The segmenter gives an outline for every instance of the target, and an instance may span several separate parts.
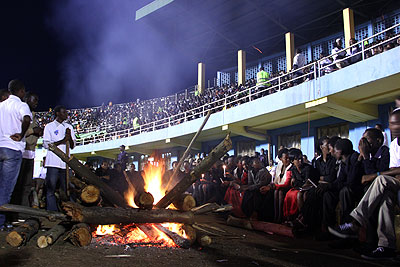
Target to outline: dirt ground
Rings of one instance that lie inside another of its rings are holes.
[[[41,249],[36,246],[36,237],[29,241],[27,245],[19,248],[13,248],[8,245],[5,240],[7,232],[0,232],[0,266],[105,266],[223,266],[400,266],[400,260],[372,262],[364,260],[352,249],[333,249],[328,245],[332,242],[318,242],[311,239],[282,237],[228,226],[224,224],[224,218],[220,216],[213,216],[211,223],[229,233],[228,237],[213,237],[213,242],[209,248],[202,248],[195,246],[189,249],[144,247],[132,248],[127,249],[123,246],[101,246],[94,244],[84,248],[75,247],[71,244],[60,240],[51,247]]]

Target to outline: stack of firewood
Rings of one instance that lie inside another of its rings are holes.
[[[211,239],[202,233],[197,233],[192,226],[195,222],[195,215],[205,212],[198,209],[191,210],[195,207],[195,202],[192,196],[184,193],[187,188],[191,185],[219,159],[233,146],[228,134],[226,138],[217,146],[209,154],[191,173],[187,175],[155,205],[153,205],[154,198],[149,192],[143,192],[135,196],[135,203],[140,208],[131,208],[123,197],[106,184],[90,170],[83,165],[73,156],[69,157],[54,145],[50,145],[49,149],[62,159],[81,178],[71,177],[69,182],[74,186],[68,188],[77,197],[77,202],[62,202],[62,212],[49,211],[8,204],[0,206],[0,211],[24,213],[33,216],[7,235],[6,240],[12,246],[16,247],[26,244],[33,236],[37,234],[41,226],[39,218],[46,218],[52,221],[60,221],[49,230],[41,233],[37,240],[37,245],[42,248],[52,245],[59,237],[64,236],[64,240],[70,240],[75,246],[85,246],[90,244],[92,236],[90,225],[123,224],[135,224],[148,235],[152,235],[150,228],[146,224],[154,224],[157,229],[163,232],[173,240],[179,247],[187,247],[197,240],[202,246],[210,245]],[[188,240],[160,225],[167,222],[180,223],[184,224],[184,229],[188,237]],[[174,204],[177,210],[167,209],[170,204]],[[103,206],[102,202],[109,203],[110,206]]]

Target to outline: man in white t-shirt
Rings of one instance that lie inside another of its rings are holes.
[[[390,170],[380,173],[365,175],[362,177],[363,182],[374,181],[371,185],[361,200],[358,206],[351,212],[350,216],[354,218],[353,222],[344,224],[334,228],[329,228],[330,233],[342,238],[357,238],[359,230],[361,226],[366,227],[371,227],[373,221],[377,221],[377,228],[378,244],[375,250],[364,253],[362,257],[368,259],[383,259],[394,258],[396,255],[396,237],[394,223],[394,208],[398,200],[398,193],[400,189],[400,110],[391,113],[389,120],[389,126],[392,136],[396,138],[391,142],[390,149]]]
[[[295,70],[301,68],[305,66],[306,62],[305,56],[302,54],[302,50],[299,48],[297,48],[296,53],[296,54],[293,59],[293,70]],[[303,70],[299,71],[302,73],[303,73]]]
[[[0,205],[9,203],[19,172],[22,159],[22,152],[25,147],[25,141],[24,137],[32,119],[32,114],[27,104],[20,100],[24,98],[25,92],[25,86],[20,80],[11,80],[8,86],[11,94],[7,99],[0,103]],[[0,212],[0,227],[3,227],[5,220],[5,215]]]
[[[65,122],[68,116],[66,108],[62,106],[58,106],[53,109],[56,116],[55,120],[45,126],[43,138],[43,146],[48,149],[49,144],[54,144],[66,154],[66,145],[68,141],[71,149],[75,146],[76,140],[74,131],[72,126]],[[57,211],[57,201],[55,196],[55,192],[57,188],[57,184],[60,184],[60,189],[66,196],[66,163],[62,161],[59,157],[49,150],[48,150],[46,158],[45,167],[47,168],[46,183],[47,210]]]
[[[43,129],[39,127],[34,111],[38,104],[39,98],[36,94],[28,92],[25,97],[25,101],[28,105],[32,113],[32,121],[25,135],[25,140],[26,144],[25,149],[22,154],[22,161],[17,181],[10,202],[17,205],[30,206],[29,201],[29,195],[31,191],[33,176],[34,166],[35,150],[37,143],[38,138],[43,134]]]

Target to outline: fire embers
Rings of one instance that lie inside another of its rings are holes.
[[[147,247],[151,246],[160,247],[181,247],[181,244],[176,244],[173,239],[163,232],[160,228],[165,228],[185,239],[187,238],[182,224],[172,223],[167,223],[163,224],[143,224],[137,225],[133,224],[125,225],[99,225],[96,231],[92,233],[94,242],[101,245],[119,245],[140,246]]]

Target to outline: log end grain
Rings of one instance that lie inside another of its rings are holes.
[[[82,247],[87,246],[91,243],[92,237],[90,230],[90,228],[87,224],[83,223],[79,223],[79,224],[74,225],[70,232],[66,238],[70,240],[75,246]]]
[[[40,236],[37,241],[37,246],[40,248],[46,248],[49,244],[47,240],[47,237],[43,235],[44,236]]]
[[[6,239],[7,243],[13,247],[18,247],[22,245],[24,240],[22,236],[17,232],[15,231],[11,231],[6,237]]]
[[[182,211],[189,211],[196,206],[196,202],[192,195],[188,194],[183,194],[182,196],[176,199],[173,203],[176,208]]]
[[[203,247],[207,247],[211,245],[212,241],[212,239],[207,235],[200,235],[197,237],[197,241],[199,245]]]
[[[91,204],[96,203],[99,201],[100,197],[100,191],[97,187],[92,185],[88,185],[83,189],[81,193],[81,197],[82,201],[88,204]]]
[[[152,194],[148,192],[143,192],[135,196],[134,200],[136,205],[140,208],[143,209],[149,209],[149,210],[153,208],[154,198]]]

